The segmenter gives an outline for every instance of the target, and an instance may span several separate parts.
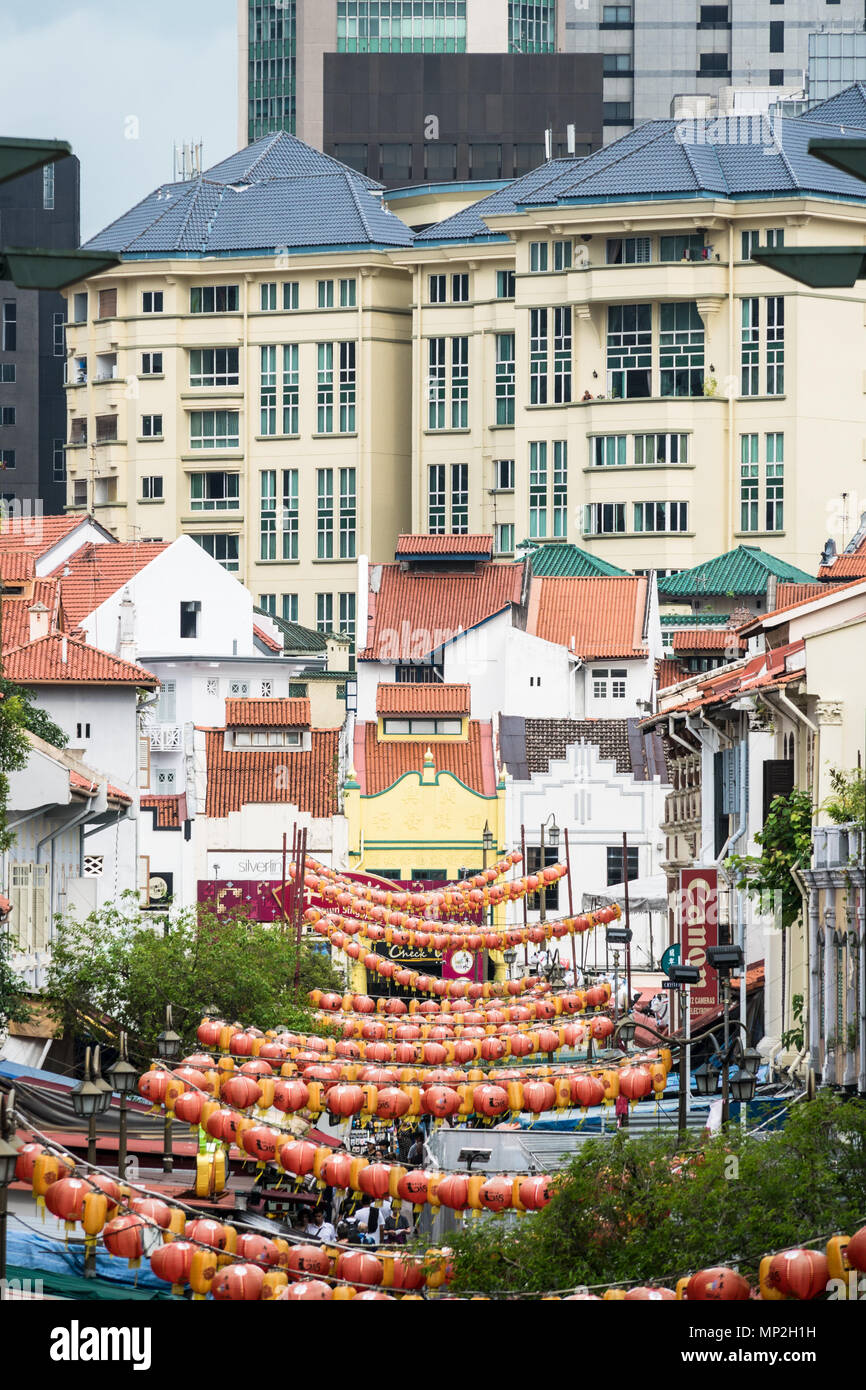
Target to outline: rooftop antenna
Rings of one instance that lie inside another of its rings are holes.
[[[545,131],[545,158],[548,163],[552,157],[552,135],[553,133],[551,128],[547,128]]]
[[[574,156],[576,150],[575,129],[575,125],[572,123],[567,125],[567,148],[569,156]]]
[[[173,182],[187,182],[201,175],[202,167],[203,143],[200,139],[197,143],[191,141],[173,145]]]

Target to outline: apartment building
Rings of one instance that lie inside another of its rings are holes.
[[[290,622],[354,637],[356,555],[391,552],[410,515],[410,278],[388,255],[412,240],[406,225],[383,206],[377,185],[287,135],[266,138],[186,183],[162,186],[93,239],[88,246],[113,248],[125,258],[117,269],[69,289],[68,506],[93,513],[119,540],[169,541],[185,533],[250,589],[258,606]]]
[[[751,252],[766,245],[843,244],[862,239],[863,186],[807,155],[808,139],[851,127],[800,120],[653,121],[584,160],[555,160],[486,199],[419,233],[411,249],[393,254],[414,271],[413,531],[493,533],[499,558],[520,554],[521,542],[572,542],[621,569],[679,571],[745,545],[758,546],[808,577],[842,499],[860,492],[865,443],[862,421],[863,290],[828,294],[809,290],[757,265]]]

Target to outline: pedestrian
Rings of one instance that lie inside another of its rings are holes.
[[[416,1168],[423,1167],[424,1163],[424,1141],[425,1137],[423,1129],[419,1129],[416,1134],[415,1140],[408,1152],[407,1159],[407,1163],[410,1168]]]
[[[409,1231],[409,1220],[403,1211],[394,1212],[393,1207],[382,1224],[382,1243],[386,1245],[405,1245],[408,1239]]]
[[[305,1229],[305,1234],[324,1243],[335,1244],[337,1240],[337,1232],[323,1207],[319,1206],[311,1213]]]
[[[356,1212],[359,1230],[359,1239],[362,1244],[378,1246],[381,1238],[379,1229],[380,1223],[380,1209],[367,1200]]]
[[[617,1120],[617,1128],[628,1127],[629,1103],[627,1099],[624,1095],[618,1095],[615,1104],[615,1113]]]

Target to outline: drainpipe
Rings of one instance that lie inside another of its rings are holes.
[[[40,840],[36,845],[35,862],[40,864],[42,847],[49,842],[51,846],[51,856],[49,872],[49,907],[51,922],[53,922],[55,907],[55,877],[54,873],[55,861],[55,840],[62,834],[86,822],[93,812],[89,806],[77,816],[70,820],[65,822]]]
[[[696,751],[692,746],[688,744],[679,736],[675,733],[673,728],[674,720],[672,715],[668,715],[668,731],[669,737],[681,745],[693,757]]]
[[[810,1067],[814,1070],[820,1051],[821,1024],[820,1001],[820,971],[819,926],[820,919],[819,888],[813,883],[807,884],[797,866],[792,866],[790,872],[807,904],[807,916],[808,928],[806,934],[807,949],[808,1017],[808,1052]]]
[[[866,829],[861,829],[861,860],[864,865],[864,879],[860,886],[859,921],[859,957],[858,970],[859,992],[859,1053],[860,1065],[858,1079],[858,1091],[860,1095],[866,1095]]]

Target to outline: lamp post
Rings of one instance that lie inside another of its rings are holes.
[[[685,965],[670,965],[668,973],[671,981],[685,990],[685,1011],[684,1015],[685,1045],[680,1051],[678,1070],[679,1074],[678,1083],[679,1088],[678,1101],[678,1133],[683,1136],[687,1131],[691,1094],[691,1048],[690,1044],[691,1030],[690,995],[691,986],[700,982],[700,971],[698,967]]]
[[[87,1161],[90,1168],[94,1167],[96,1162],[96,1124],[97,1116],[105,1112],[110,1104],[111,1089],[106,1087],[100,1076],[98,1082],[94,1077],[91,1067],[91,1050],[89,1046],[85,1053],[84,1078],[70,1093],[70,1099],[75,1115],[88,1121],[88,1138]]]
[[[7,1095],[0,1097],[0,1300],[3,1300],[6,1272],[7,1193],[9,1185],[14,1179],[20,1144],[15,1135],[14,1098],[14,1088]]]
[[[717,972],[723,990],[724,1006],[724,1055],[722,1075],[722,1124],[728,1123],[729,1118],[729,1081],[730,1059],[729,1032],[730,1010],[730,974],[736,968],[742,968],[744,959],[742,947],[736,945],[722,945],[707,948],[707,961],[710,967]]]
[[[107,1073],[107,1079],[113,1089],[119,1096],[119,1137],[117,1166],[118,1178],[122,1181],[125,1177],[127,1158],[127,1115],[128,1097],[136,1092],[138,1076],[136,1070],[127,1059],[127,1035],[123,1031],[120,1035],[119,1056]]]
[[[493,850],[495,846],[495,837],[489,826],[489,821],[485,821],[484,828],[482,834],[483,868],[486,871],[488,863],[488,856]],[[486,917],[488,925],[492,925],[493,915],[493,910],[492,905],[488,905]]]
[[[608,926],[606,930],[606,943],[608,948],[613,950],[615,974],[614,995],[614,1022],[616,1027],[619,1020],[618,987],[619,979],[619,959],[620,949],[628,946],[632,938],[632,932],[629,928]]]
[[[540,829],[540,872],[541,879],[539,903],[541,923],[546,923],[546,898],[547,886],[544,880],[543,875],[546,864],[545,850],[547,836],[547,843],[552,848],[557,849],[559,844],[560,831],[555,819],[555,814],[552,812],[542,823]]]
[[[166,1027],[157,1037],[157,1054],[160,1060],[167,1062],[176,1061],[180,1054],[182,1045],[182,1040],[172,1028],[172,1009],[170,1003],[166,1007]],[[172,1120],[167,1111],[164,1124],[163,1170],[166,1173],[171,1173],[173,1169]]]
[[[514,947],[507,947],[503,952],[503,957],[506,963],[508,980],[512,980],[512,969],[518,953]]]

